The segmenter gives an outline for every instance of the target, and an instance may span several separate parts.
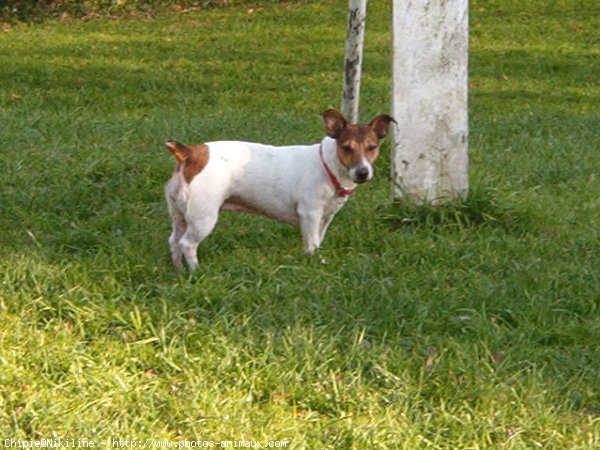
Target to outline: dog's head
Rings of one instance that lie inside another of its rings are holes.
[[[356,183],[363,183],[371,180],[373,176],[373,164],[379,153],[380,142],[388,133],[390,123],[397,123],[390,115],[379,115],[372,119],[367,125],[349,124],[341,113],[333,109],[327,109],[322,115],[324,120],[326,135],[336,140],[338,158],[343,167],[347,168],[349,177]]]

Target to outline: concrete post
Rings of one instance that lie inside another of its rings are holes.
[[[468,0],[393,0],[393,89],[392,114],[399,124],[394,134],[392,167],[394,184],[394,194],[398,198],[419,204],[426,203],[439,204],[468,196],[468,117],[467,103],[468,87]]]

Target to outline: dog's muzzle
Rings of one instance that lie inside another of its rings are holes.
[[[367,165],[359,165],[354,167],[350,171],[350,176],[354,182],[359,184],[364,183],[370,180],[373,175],[373,171],[371,167]]]

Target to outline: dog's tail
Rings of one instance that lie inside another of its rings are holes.
[[[196,175],[202,171],[208,162],[209,158],[209,149],[207,145],[203,144],[192,146],[188,146],[172,139],[164,143],[166,146],[176,159],[178,163],[177,171],[182,170],[185,180],[189,183]]]
[[[169,150],[175,157],[179,163],[183,163],[190,157],[192,153],[191,148],[175,140],[169,140],[164,143]]]

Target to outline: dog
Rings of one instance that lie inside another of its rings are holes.
[[[342,207],[358,185],[370,181],[374,174],[373,164],[379,154],[380,142],[388,133],[389,125],[397,122],[388,115],[378,115],[366,125],[350,124],[341,113],[332,108],[322,113],[326,135],[321,142],[313,145],[274,146],[238,141],[219,141],[190,146],[171,140],[164,143],[178,163],[165,189],[167,203],[172,220],[172,232],[168,240],[173,263],[177,271],[182,268],[182,255],[191,271],[198,268],[197,247],[214,229],[221,210],[228,210],[261,214],[300,227],[305,252],[311,256],[319,247],[334,216]]]

